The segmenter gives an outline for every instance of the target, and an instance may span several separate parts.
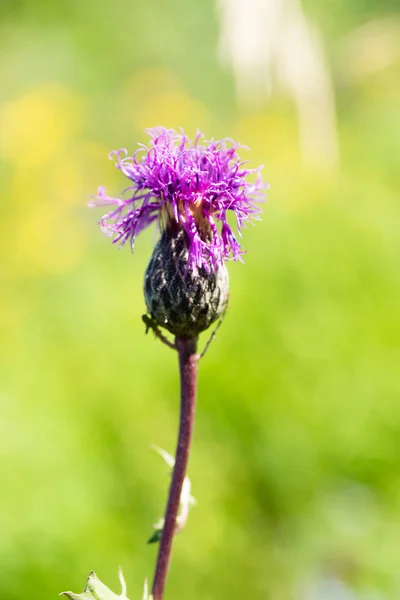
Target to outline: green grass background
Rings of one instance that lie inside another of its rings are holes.
[[[382,16],[396,20],[396,2],[307,2],[304,6],[321,30],[334,77],[341,162],[335,171],[302,166],[295,113],[289,99],[277,95],[259,109],[246,110],[236,105],[233,78],[217,61],[218,17],[214,2],[127,2],[1,0],[0,11],[0,150],[2,289],[0,300],[0,600],[50,600],[65,588],[80,592],[90,569],[117,592],[117,566],[123,566],[130,600],[141,598],[144,577],[152,577],[156,548],[145,544],[165,505],[168,481],[165,467],[149,449],[151,443],[174,450],[178,415],[178,377],[176,355],[144,332],[142,279],[156,237],[153,230],[140,236],[133,256],[112,246],[95,225],[102,212],[86,209],[87,198],[103,183],[115,195],[126,185],[107,158],[108,151],[125,145],[133,152],[145,126],[183,126],[191,136],[199,126],[208,137],[230,136],[253,148],[244,157],[265,165],[264,175],[272,186],[261,223],[245,230],[246,264],[230,264],[231,304],[226,321],[200,367],[198,412],[189,473],[198,504],[192,511],[185,531],[176,539],[166,598],[309,600],[310,589],[325,581],[341,582],[361,599],[400,598],[400,224],[400,64],[398,60],[361,80],[344,82],[336,60],[342,36],[364,21]]]

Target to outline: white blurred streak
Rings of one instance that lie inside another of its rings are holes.
[[[341,580],[333,575],[317,580],[308,586],[299,596],[299,600],[389,600],[388,596],[375,588],[365,588],[357,591]]]
[[[339,46],[339,72],[344,83],[358,83],[376,73],[392,66],[400,61],[400,18],[392,16],[372,20],[356,28],[341,39]]]
[[[333,576],[327,576],[326,578],[322,578],[314,582],[308,586],[301,596],[301,600],[360,600],[358,595],[357,595],[343,582],[339,579]]]
[[[335,163],[338,157],[334,94],[329,70],[325,60],[324,53],[317,30],[309,23],[298,0],[218,0],[221,15],[220,54],[222,61],[233,69],[236,81],[238,100],[242,105],[255,107],[259,105],[274,92],[275,87],[281,88],[292,97],[296,105],[298,116],[300,144],[305,161],[310,163],[321,162],[327,165]]]
[[[328,575],[324,578],[322,577],[305,587],[298,597],[301,600],[389,600],[388,596],[374,587],[370,587],[364,586],[364,589],[357,591],[341,580],[333,575]]]

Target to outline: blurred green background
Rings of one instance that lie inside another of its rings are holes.
[[[127,185],[107,157],[109,150],[125,146],[133,153],[147,126],[183,127],[191,137],[199,127],[208,138],[229,136],[252,148],[242,156],[265,166],[264,177],[272,186],[261,223],[244,231],[245,265],[231,263],[231,306],[224,324],[200,367],[199,400],[190,472],[196,502],[184,533],[177,537],[166,597],[171,599],[380,600],[400,598],[400,224],[400,18],[397,1],[286,2],[190,1],[109,2],[0,0],[0,175],[1,197],[0,245],[2,253],[0,312],[1,349],[0,438],[0,600],[52,600],[65,588],[80,592],[90,569],[117,592],[117,568],[123,566],[131,600],[140,598],[145,577],[152,578],[156,548],[145,544],[165,506],[168,478],[164,464],[148,450],[152,443],[174,451],[178,416],[178,379],[176,355],[144,332],[142,278],[157,234],[151,230],[140,236],[133,257],[127,248],[120,253],[98,230],[101,210],[86,209],[87,199],[102,184],[115,196]]]

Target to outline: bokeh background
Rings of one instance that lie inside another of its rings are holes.
[[[176,355],[144,332],[142,278],[157,232],[143,233],[132,256],[128,248],[120,252],[98,230],[101,209],[87,209],[87,199],[102,184],[115,196],[127,185],[107,157],[110,150],[124,146],[133,152],[148,126],[183,127],[191,137],[199,127],[207,137],[232,137],[252,148],[241,156],[265,167],[263,176],[272,184],[262,223],[245,231],[246,264],[231,264],[231,306],[225,322],[201,366],[198,410],[190,473],[196,502],[185,531],[176,540],[166,598],[284,600],[383,600],[400,598],[400,224],[400,17],[397,0],[336,1],[298,0],[104,1],[0,0],[0,125],[1,247],[0,544],[0,600],[52,600],[63,588],[81,592],[90,569],[117,592],[117,568],[123,566],[131,600],[141,597],[145,577],[152,577],[156,548],[145,544],[163,510],[169,481],[165,466],[149,449],[152,443],[174,451],[178,411],[178,381]]]

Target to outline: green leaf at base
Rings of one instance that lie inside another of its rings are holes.
[[[120,595],[116,595],[100,581],[94,572],[91,572],[87,580],[84,592],[80,594],[75,594],[71,592],[64,592],[61,594],[72,600],[128,600],[126,593],[126,585],[121,569],[119,575],[122,590]],[[145,583],[143,599],[141,600],[152,600],[152,596],[148,594],[147,580]]]

